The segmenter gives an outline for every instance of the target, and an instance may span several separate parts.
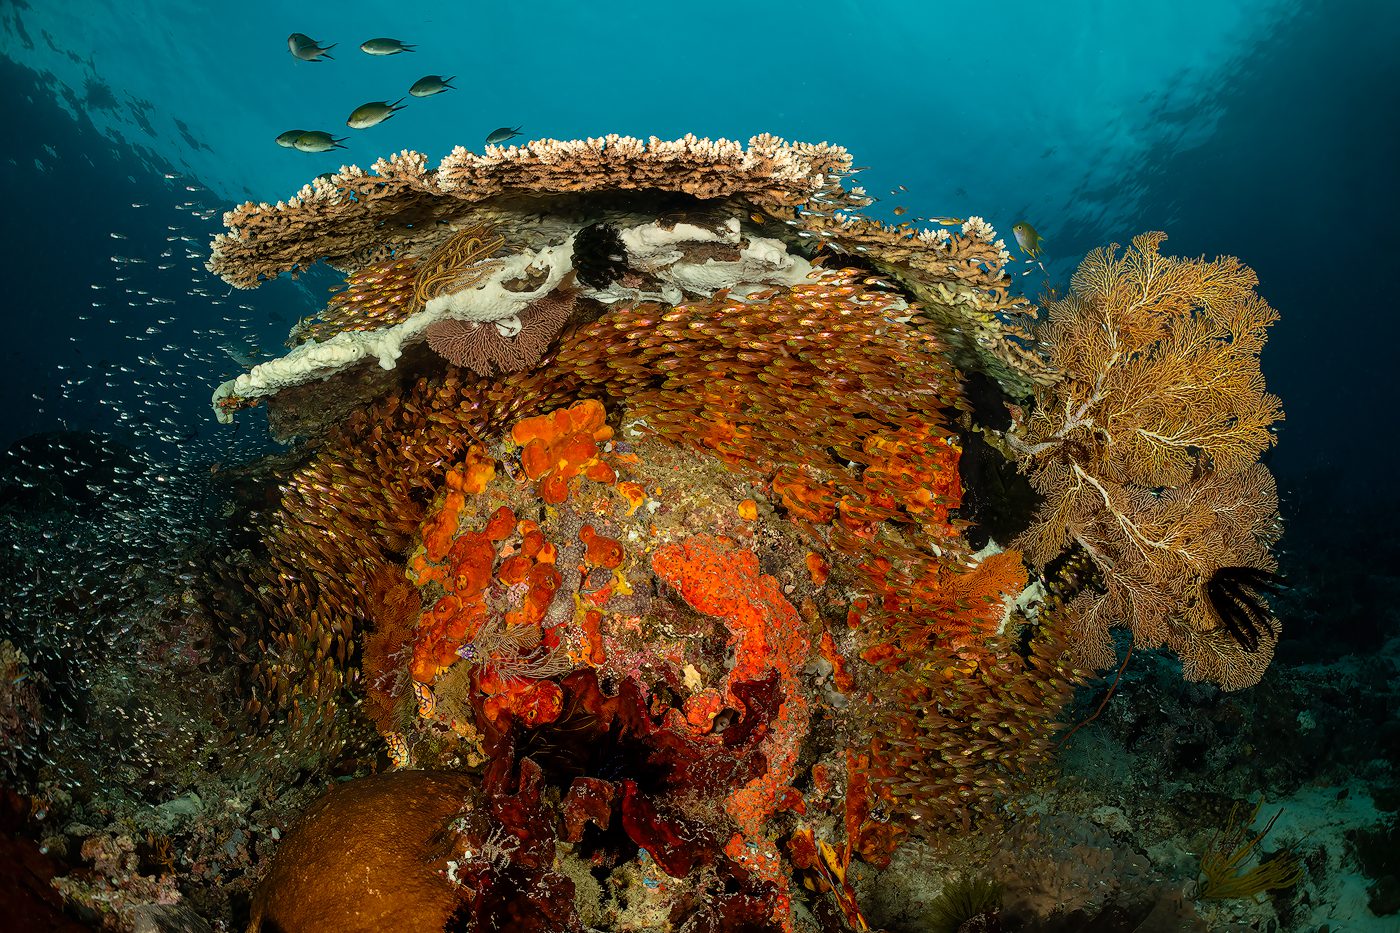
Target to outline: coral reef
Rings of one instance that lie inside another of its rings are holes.
[[[388,369],[439,320],[513,321],[530,301],[548,296],[579,258],[581,295],[608,304],[654,295],[674,305],[684,296],[708,297],[733,284],[795,284],[808,269],[790,257],[816,246],[893,271],[920,300],[914,313],[937,327],[955,361],[1024,388],[1055,376],[1026,346],[1023,330],[1012,320],[1026,317],[1031,306],[1010,294],[1005,268],[1009,256],[988,225],[973,217],[956,233],[883,226],[854,213],[871,201],[861,189],[841,186],[851,156],[838,146],[791,143],[763,134],[742,144],[685,137],[673,142],[612,136],[582,141],[543,140],[477,155],[458,149],[430,171],[425,156],[407,151],[373,165],[373,175],[351,166],[275,205],[245,203],[224,216],[228,232],[215,238],[209,269],[239,288],[324,260],[354,276],[368,266],[397,270],[414,261],[435,269],[444,256],[439,230],[482,245],[480,251],[447,251],[458,269],[473,269],[470,279],[452,279],[456,291],[418,309],[419,299],[371,331],[353,326],[303,346],[220,387],[214,398],[220,414],[371,357]],[[637,225],[641,193],[687,206],[678,215],[642,210],[650,223]],[[481,240],[488,227],[510,244],[504,259],[488,259],[497,240]],[[386,305],[370,287],[351,296],[371,308]],[[389,275],[382,286],[397,295],[401,281]],[[716,226],[713,206],[724,205],[726,219]],[[686,217],[691,207],[703,207],[711,216]]]
[[[1154,236],[1092,256],[1037,330],[1032,305],[1011,293],[1004,244],[975,216],[954,232],[867,221],[846,151],[774,139],[648,141],[611,137],[452,153],[433,170],[414,152],[319,179],[286,203],[236,207],[213,246],[210,269],[241,288],[324,261],[347,276],[324,313],[294,330],[290,351],[222,384],[214,398],[222,420],[257,402],[311,441],[275,463],[256,525],[214,570],[204,614],[241,670],[239,758],[350,776],[282,839],[252,903],[254,929],[386,926],[464,930],[862,930],[875,880],[905,848],[998,833],[1021,815],[1087,667],[1102,667],[1110,626],[1129,625],[1144,648],[1164,644],[1186,657],[1188,676],[1236,687],[1258,678],[1278,633],[1262,607],[1275,531],[1271,481],[1255,462],[1278,412],[1258,381],[1257,350],[1271,316],[1242,266],[1163,259]],[[966,486],[1016,461],[1044,500],[1025,535],[1001,541],[968,519],[995,511],[994,496]],[[1148,915],[1169,898],[1135,875],[1122,897],[1085,900],[1082,917]],[[1033,891],[1003,879],[1006,916],[1033,911],[1075,849],[1046,854]],[[1009,419],[971,400],[978,378],[1019,401]],[[1056,565],[1082,569],[1082,593],[1043,596]],[[226,864],[275,847],[228,834]],[[136,890],[129,864],[109,859],[107,875]],[[302,781],[281,805],[293,810],[320,784]],[[266,808],[260,825],[276,826],[286,810]],[[83,838],[123,838],[96,826]],[[151,836],[146,867],[164,851]]]

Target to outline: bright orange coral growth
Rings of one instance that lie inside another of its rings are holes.
[[[828,484],[815,480],[799,470],[784,467],[772,479],[773,491],[794,518],[819,523],[829,522],[836,514],[837,499],[833,488]]]
[[[611,484],[616,481],[617,475],[614,469],[607,463],[601,460],[595,460],[584,469],[584,475],[592,481],[604,484]]]
[[[570,477],[562,470],[552,470],[539,483],[540,498],[545,502],[552,505],[560,504],[568,498],[568,481]]]
[[[503,677],[488,666],[478,680],[478,687],[488,695],[483,705],[484,714],[494,722],[499,722],[507,713],[526,728],[536,728],[556,721],[563,711],[563,690],[553,681]]]
[[[833,667],[832,680],[838,691],[844,694],[849,694],[854,686],[854,677],[849,673],[847,659],[838,649],[830,632],[824,631],[819,642],[820,653]]]
[[[428,560],[436,563],[442,561],[446,556],[452,544],[465,503],[465,497],[461,492],[454,490],[447,493],[442,508],[425,523],[423,530],[424,546]]]
[[[521,466],[528,478],[539,483],[540,496],[548,504],[558,504],[568,498],[568,481],[581,473],[598,482],[612,482],[616,477],[612,468],[598,460],[599,444],[611,438],[612,430],[605,422],[606,414],[602,404],[595,400],[584,400],[570,407],[543,415],[522,419],[512,427],[512,438],[521,448]]]
[[[469,448],[463,465],[460,471],[454,471],[448,474],[447,481],[449,487],[470,495],[479,495],[495,477],[495,462],[481,445],[475,444]]]
[[[646,498],[645,488],[640,483],[628,481],[617,484],[617,489],[626,499],[628,503],[628,510],[626,514],[630,516],[645,502]]]
[[[500,506],[485,526],[484,532],[491,542],[500,542],[510,535],[516,524],[516,517],[511,509],[505,506]]]
[[[714,720],[724,706],[724,697],[715,689],[704,689],[686,698],[683,705],[686,721],[695,731],[701,734],[707,733],[712,729]]]
[[[581,625],[588,649],[587,662],[595,666],[599,666],[606,662],[606,654],[604,649],[601,631],[602,613],[596,609],[590,609],[585,612]]]
[[[766,772],[732,794],[725,805],[741,831],[728,845],[745,853],[747,866],[782,890],[787,890],[774,842],[762,835],[762,827],[776,811],[795,776],[799,745],[808,728],[809,709],[796,673],[806,661],[810,648],[799,614],[783,595],[775,578],[760,573],[756,554],[719,536],[695,535],[681,542],[663,545],[652,556],[654,575],[676,589],[695,610],[722,618],[732,634],[735,663],[726,680],[726,702],[736,708],[744,708],[732,688],[737,683],[756,681],[777,674],[784,698],[762,746],[768,765]]]
[[[583,561],[590,566],[614,569],[620,566],[624,558],[624,551],[621,544],[615,539],[598,534],[592,525],[585,524],[580,530],[579,536],[586,549]]]
[[[533,564],[531,557],[523,553],[510,556],[503,561],[497,571],[497,576],[500,581],[508,586],[512,586],[525,581],[528,573]]]
[[[746,498],[739,503],[737,510],[739,517],[746,521],[753,521],[757,519],[758,515],[757,503],[752,498]]]
[[[420,616],[414,635],[412,661],[409,669],[413,679],[428,684],[441,672],[457,660],[456,650],[480,625],[486,614],[486,607],[479,597],[462,599],[454,595],[446,595]]]
[[[521,552],[524,556],[534,558],[539,554],[546,542],[543,534],[539,529],[538,524],[533,521],[525,520],[520,523],[518,529],[522,536]]]
[[[490,582],[496,554],[494,544],[485,532],[468,531],[458,535],[447,556],[452,569],[447,578],[449,590],[462,596],[474,596],[483,592]]]
[[[814,586],[819,588],[824,586],[829,576],[830,564],[821,554],[809,551],[806,556],[805,563]]]

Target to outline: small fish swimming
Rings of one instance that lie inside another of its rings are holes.
[[[410,95],[421,98],[435,95],[454,88],[450,83],[456,76],[443,77],[436,75],[428,75],[416,80],[409,90]]]
[[[279,134],[276,138],[276,143],[280,146],[286,148],[295,148],[296,140],[308,131],[300,129],[294,129]]]
[[[376,38],[364,41],[359,47],[365,53],[376,56],[384,56],[413,51],[416,46],[403,43],[399,40],[390,38]]]
[[[347,119],[347,126],[354,129],[363,129],[372,127],[386,120],[399,110],[403,109],[400,105],[403,98],[391,103],[382,101],[368,102],[356,108]]]
[[[302,33],[292,33],[288,38],[289,51],[293,56],[302,61],[315,62],[323,60],[334,60],[332,56],[328,54],[330,49],[335,48],[336,42],[322,48],[317,41]]]
[[[521,125],[514,128],[506,127],[500,127],[493,131],[486,137],[485,142],[488,145],[498,145],[520,135]]]
[[[325,152],[339,148],[344,149],[343,142],[347,137],[336,138],[329,133],[321,131],[307,131],[298,136],[292,145],[297,151],[316,153]]]
[[[929,221],[935,224],[945,226],[959,226],[965,223],[965,218],[938,216],[927,218]]]
[[[1023,252],[1032,259],[1038,259],[1043,249],[1042,244],[1044,239],[1028,222],[1022,221],[1013,225],[1012,230],[1016,240]]]

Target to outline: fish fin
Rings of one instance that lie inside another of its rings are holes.
[[[402,97],[388,106],[391,111],[405,109],[399,106],[406,98]]]
[[[452,76],[440,80],[444,87],[451,89],[456,89],[449,82],[455,79],[456,76]]]
[[[416,45],[411,45],[400,43],[400,47],[402,51],[406,51],[410,52],[415,51]]]
[[[323,54],[313,61],[319,61],[323,59],[328,60],[335,60],[334,57],[328,54]]]

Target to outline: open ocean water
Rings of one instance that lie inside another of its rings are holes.
[[[288,4],[6,0],[0,7],[6,330],[0,375],[0,930],[1076,931],[1400,931],[1400,693],[1393,272],[1400,245],[1400,5],[1383,0],[923,3]]]

